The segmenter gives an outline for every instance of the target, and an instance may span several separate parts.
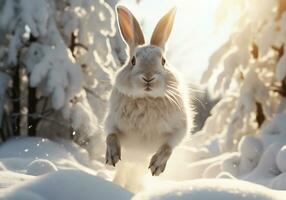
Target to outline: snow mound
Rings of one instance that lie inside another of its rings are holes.
[[[279,151],[283,145],[280,143],[275,143],[271,145],[265,150],[265,151],[262,156],[257,167],[250,173],[246,176],[245,175],[244,180],[250,181],[264,185],[269,186],[270,182],[278,175],[280,174],[280,172],[277,166],[276,161],[276,156]]]
[[[273,118],[270,122],[266,123],[262,126],[261,131],[258,135],[262,142],[264,147],[266,147],[276,142],[285,143],[286,143],[286,124],[285,122],[286,118],[286,114],[284,113],[280,113],[273,117]]]
[[[15,187],[10,188],[3,191],[0,195],[1,200],[57,200],[63,200],[65,199],[74,200],[85,199],[83,200],[106,199],[113,199],[124,200],[131,199],[132,194],[116,185],[101,178],[78,170],[61,170],[56,172],[45,175],[38,178],[33,181],[30,181]]]
[[[77,169],[91,165],[90,164],[90,159],[86,150],[77,145],[71,141],[65,140],[59,140],[55,142],[48,139],[36,137],[20,137],[11,139],[4,143],[0,147],[0,161],[4,168],[11,171],[25,173],[29,170],[30,175],[39,175],[48,172],[54,171],[57,169],[75,168]]]
[[[242,156],[247,158],[250,159],[254,159],[261,156],[261,154],[263,151],[263,146],[259,139],[254,137],[255,136],[244,136],[241,140],[238,148],[241,153]]]
[[[277,155],[276,158],[277,165],[280,171],[282,172],[286,172],[286,145],[284,145],[280,150]]]
[[[154,199],[171,200],[205,200],[209,199],[216,200],[222,200],[226,199],[237,200],[281,200],[285,199],[286,192],[279,191],[275,191],[262,186],[247,182],[235,180],[223,179],[203,179],[197,180],[183,182],[173,185],[159,188],[158,190],[154,189],[147,191],[147,190],[137,194],[133,198],[133,200],[150,200]]]
[[[34,137],[21,137],[11,139],[0,146],[0,182],[1,188],[6,189],[17,186],[23,182],[34,180],[43,177],[40,175],[49,174],[60,170],[75,169],[94,175],[98,175],[112,181],[111,174],[100,161],[90,160],[86,150],[75,144],[74,142],[66,140],[59,140],[55,142],[47,139]]]
[[[284,174],[281,174],[275,178],[273,180],[270,186],[271,186],[271,188],[278,190],[286,190],[286,173],[282,173]]]
[[[221,169],[225,172],[227,172],[235,176],[238,176],[239,174],[239,169],[240,155],[236,153],[234,153],[234,154],[230,156],[230,157],[226,159],[222,162]]]
[[[19,138],[14,138],[9,140],[1,145],[0,148],[0,159],[6,158],[19,157],[23,159],[25,158],[42,159],[57,160],[60,158],[65,158],[69,159],[74,160],[73,156],[72,156],[63,148],[58,144],[48,139],[36,137],[17,137]]]
[[[39,159],[31,162],[28,167],[27,172],[28,175],[32,175],[36,176],[45,174],[59,170],[57,168],[51,161],[43,159]]]

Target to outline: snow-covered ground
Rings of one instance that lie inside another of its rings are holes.
[[[145,185],[145,189],[138,193],[134,194],[118,186],[111,181],[114,175],[113,169],[107,169],[102,162],[91,160],[86,151],[70,141],[65,140],[61,140],[54,142],[47,139],[37,138],[22,137],[12,139],[0,146],[0,199],[7,200],[68,200],[111,199],[117,199],[121,200],[130,199],[190,199],[194,200],[209,199],[234,199],[281,200],[286,199],[286,192],[270,189],[253,183],[229,179],[202,179],[183,181],[166,180],[150,177]],[[172,163],[169,167],[172,168]]]
[[[53,142],[47,139],[37,138],[23,138],[12,139],[4,144],[0,147],[0,160],[1,164],[0,179],[0,195],[1,199],[18,200],[51,200],[80,199],[84,200],[93,199],[130,199],[132,195],[131,193],[110,182],[110,177],[106,176],[110,173],[104,172],[104,166],[98,162],[91,162],[86,151],[69,141],[62,140],[57,142]]]
[[[134,200],[145,200],[158,199],[173,200],[177,199],[184,200],[209,200],[207,199],[216,200],[275,200],[286,200],[286,192],[280,192],[268,189],[268,188],[251,183],[247,182],[230,180],[224,179],[202,179],[196,180],[183,182],[175,184],[171,184],[168,186],[162,187],[157,190],[147,190],[142,192],[138,194],[133,197]]]

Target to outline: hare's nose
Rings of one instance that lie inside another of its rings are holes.
[[[147,78],[143,76],[142,78],[145,82],[149,83],[153,81],[155,78],[156,77]]]

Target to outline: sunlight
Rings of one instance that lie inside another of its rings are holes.
[[[0,0],[0,199],[10,200],[69,199],[91,200],[98,199],[138,200],[159,199],[183,199],[200,200],[204,199],[285,200],[286,190],[286,0],[90,0],[20,0]],[[175,72],[181,71],[188,83]]]
[[[156,24],[158,19],[169,9],[175,6],[177,7],[177,14],[173,31],[169,43],[168,52],[169,62],[180,70],[187,80],[194,83],[198,83],[204,70],[205,70],[208,64],[208,58],[228,37],[233,27],[234,21],[237,15],[237,12],[228,13],[227,11],[229,4],[227,1],[219,0],[203,0],[199,1],[193,0],[180,0],[176,1],[172,0],[160,0],[154,1],[148,0],[144,0],[137,4],[132,0],[123,0],[119,3],[125,5],[133,11],[140,21],[144,30],[145,36],[149,39]],[[217,13],[219,7],[221,7],[219,11],[220,14]]]
[[[204,70],[205,70],[208,64],[208,59],[217,48],[228,39],[229,35],[233,31],[235,22],[241,9],[238,9],[233,12],[228,11],[228,6],[236,7],[236,5],[230,5],[226,1],[220,0],[215,0],[211,1],[205,0],[198,1],[190,0],[182,0],[174,1],[170,0],[166,1],[160,0],[156,1],[144,0],[137,4],[133,1],[129,0],[123,0],[121,4],[122,4],[129,8],[139,20],[144,30],[147,41],[148,41],[158,20],[166,11],[175,6],[177,7],[177,13],[174,28],[169,43],[168,52],[168,56],[170,63],[179,69],[188,81],[194,83],[198,83]],[[187,154],[186,152],[180,153],[181,157],[174,156],[168,164],[168,171],[166,171],[164,175],[169,180],[173,180],[177,177],[184,177],[177,170],[177,164],[185,160],[182,155]],[[143,179],[144,188],[148,188],[153,189],[158,185],[162,186],[162,184],[170,185],[172,183],[162,179],[151,177],[148,173]],[[190,176],[195,176],[196,169],[189,170]]]

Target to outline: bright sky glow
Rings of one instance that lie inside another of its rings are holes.
[[[174,27],[168,46],[168,58],[169,62],[180,70],[185,76],[189,80],[194,83],[198,83],[203,72],[206,68],[208,64],[208,58],[223,42],[227,40],[230,33],[232,23],[226,23],[216,26],[216,11],[221,1],[222,0],[143,0],[137,5],[135,0],[122,0],[121,4],[128,7],[142,24],[146,39],[149,40],[153,30],[160,17],[165,14],[168,10],[174,6],[177,6],[177,14]]]

